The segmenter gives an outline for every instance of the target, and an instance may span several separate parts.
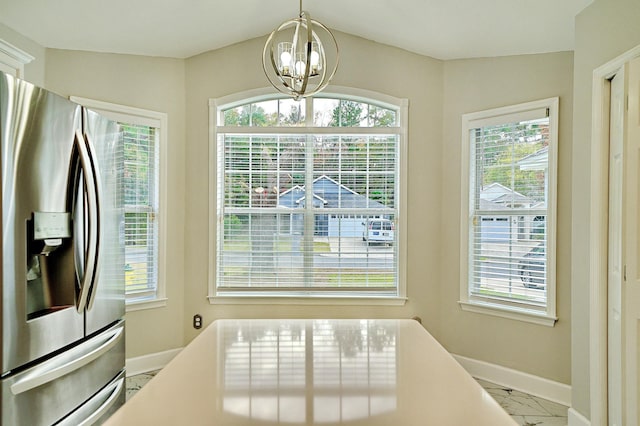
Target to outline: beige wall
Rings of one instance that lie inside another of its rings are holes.
[[[47,54],[46,79],[45,84],[48,89],[65,96],[72,95],[168,113],[168,158],[167,219],[169,224],[166,237],[167,256],[166,273],[168,304],[162,308],[127,313],[127,358],[177,348],[183,345],[184,244],[183,231],[184,227],[185,185],[184,176],[185,136],[185,93],[184,89],[185,67],[183,60],[48,49]]]
[[[255,39],[183,60],[58,50],[46,50],[46,87],[63,95],[75,95],[169,113],[168,197],[167,278],[169,303],[165,308],[127,313],[127,358],[184,346],[198,333],[190,325],[195,312],[204,316],[205,325],[218,318],[237,317],[422,317],[425,327],[455,353],[521,370],[569,384],[569,322],[570,203],[571,139],[572,53],[442,62],[338,32],[342,63],[333,83],[340,86],[353,86],[409,100],[408,181],[408,303],[402,307],[364,307],[269,305],[210,305],[207,299],[208,264],[213,255],[208,249],[209,146],[208,123],[208,99],[269,85],[261,71],[260,56],[264,39]],[[467,112],[559,95],[561,100],[558,294],[559,323],[553,329],[459,311],[458,302],[458,255],[460,114]]]
[[[441,291],[441,342],[451,352],[515,369],[563,383],[570,383],[570,331],[571,317],[570,294],[570,244],[572,101],[572,52],[449,61],[445,62],[444,121],[444,135],[442,163],[447,165],[442,173],[442,231],[439,239],[442,252]],[[560,96],[558,218],[557,255],[557,314],[559,319],[554,328],[462,311],[458,304],[459,296],[460,223],[461,131],[461,114],[551,97]]]
[[[185,307],[184,330],[187,342],[197,334],[191,326],[191,317],[196,313],[203,315],[206,325],[217,318],[236,317],[402,317],[421,316],[425,326],[437,336],[439,332],[439,250],[437,239],[440,217],[440,186],[442,137],[442,62],[344,34],[337,34],[341,55],[340,67],[332,83],[336,85],[357,87],[401,98],[408,98],[410,103],[408,158],[409,162],[408,199],[408,303],[403,307],[365,307],[266,305],[210,305],[207,299],[207,266],[214,253],[209,253],[207,236],[208,226],[208,100],[237,92],[268,86],[260,61],[264,39],[255,39],[187,59],[187,170],[186,183],[188,188],[185,236]]]
[[[572,189],[573,195],[572,218],[572,256],[572,381],[573,385],[572,400],[572,407],[586,418],[590,418],[589,353],[589,329],[590,317],[589,282],[590,278],[589,271],[585,266],[589,258],[589,248],[593,238],[589,232],[589,214],[590,192],[595,189],[590,186],[590,156],[592,89],[593,70],[640,44],[640,3],[636,0],[597,0],[576,18],[576,26],[574,66],[574,95],[575,99],[574,120],[573,163]]]

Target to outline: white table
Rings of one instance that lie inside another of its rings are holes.
[[[369,426],[454,425],[495,426],[516,424],[494,400],[417,321],[410,320],[218,320],[210,325],[129,401],[106,422],[107,426],[120,425],[265,425],[365,425]]]

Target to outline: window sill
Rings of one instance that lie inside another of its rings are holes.
[[[152,299],[137,299],[127,300],[126,305],[126,312],[130,312],[158,308],[167,306],[167,298],[154,298]]]
[[[241,296],[237,295],[217,295],[208,297],[210,304],[229,305],[314,305],[373,306],[404,306],[407,301],[407,297],[387,296],[383,297],[365,296],[344,296],[340,297],[332,296],[277,296],[245,295]]]
[[[485,303],[473,301],[458,301],[463,311],[485,314],[515,320],[551,327],[554,326],[558,319],[557,317],[548,315],[542,312],[527,311],[508,307],[497,304]]]

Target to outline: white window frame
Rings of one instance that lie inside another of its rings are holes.
[[[396,227],[397,248],[398,296],[373,297],[362,295],[347,295],[340,297],[331,297],[318,295],[300,296],[274,296],[249,294],[241,296],[226,296],[218,294],[216,285],[217,221],[217,201],[216,197],[218,169],[217,151],[218,133],[224,133],[222,118],[222,110],[249,103],[273,99],[277,97],[272,88],[260,88],[209,100],[209,236],[208,299],[211,304],[256,304],[337,305],[378,305],[401,306],[407,302],[406,266],[407,251],[406,236],[407,211],[406,204],[407,171],[408,99],[403,99],[362,89],[338,86],[329,86],[320,97],[333,97],[376,104],[397,110],[399,117],[398,133],[399,137],[399,187],[397,216],[400,226]],[[354,128],[340,127],[338,132],[345,133],[353,132],[360,134],[368,132],[375,134],[375,128]],[[336,132],[336,128],[326,128],[319,131],[327,134]],[[295,132],[297,128],[290,128],[288,132]],[[311,97],[306,100],[311,103]]]
[[[557,321],[556,310],[556,262],[557,184],[558,116],[559,98],[556,97],[462,115],[461,160],[461,210],[460,233],[460,297],[459,304],[464,311],[486,314],[553,327]],[[471,281],[470,276],[472,259],[470,253],[470,237],[472,233],[474,211],[470,179],[475,165],[471,164],[471,157],[473,150],[470,130],[482,127],[525,120],[534,117],[539,118],[538,110],[548,109],[549,123],[548,180],[547,207],[547,246],[546,250],[547,262],[547,279],[546,284],[547,296],[546,309],[542,310],[527,309],[527,307],[508,302],[502,303],[496,299],[483,299],[470,294]]]
[[[154,127],[159,130],[159,165],[158,176],[159,180],[158,197],[158,209],[157,222],[158,230],[156,275],[157,279],[155,292],[149,292],[137,295],[126,295],[126,312],[162,307],[167,305],[166,286],[166,251],[167,205],[166,201],[167,181],[167,169],[166,164],[167,160],[168,122],[168,117],[166,113],[137,108],[90,99],[72,96],[70,100],[93,110],[112,120],[124,123]]]

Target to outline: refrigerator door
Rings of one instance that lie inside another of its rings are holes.
[[[123,402],[118,381],[124,373],[123,367],[125,358],[124,347],[124,322],[119,322],[114,326],[73,348],[17,374],[2,380],[2,425],[27,425],[32,426],[51,425],[70,415],[88,401],[94,401],[89,407],[102,410],[97,414],[110,412],[110,407],[116,408]]]
[[[123,145],[120,140],[121,135],[118,124],[90,110],[84,109],[84,135],[92,157],[99,202],[100,237],[97,252],[95,279],[89,292],[87,311],[86,333],[91,334],[123,317],[125,312],[124,273],[124,242],[120,240],[124,226],[122,178],[122,168],[117,166],[123,155],[122,149]]]
[[[83,338],[83,315],[78,313],[75,304],[77,288],[74,269],[72,229],[68,192],[75,130],[81,127],[82,109],[76,105],[61,97],[0,72],[0,119],[2,195],[2,303],[1,307],[2,341],[1,361],[3,374],[73,343]]]

